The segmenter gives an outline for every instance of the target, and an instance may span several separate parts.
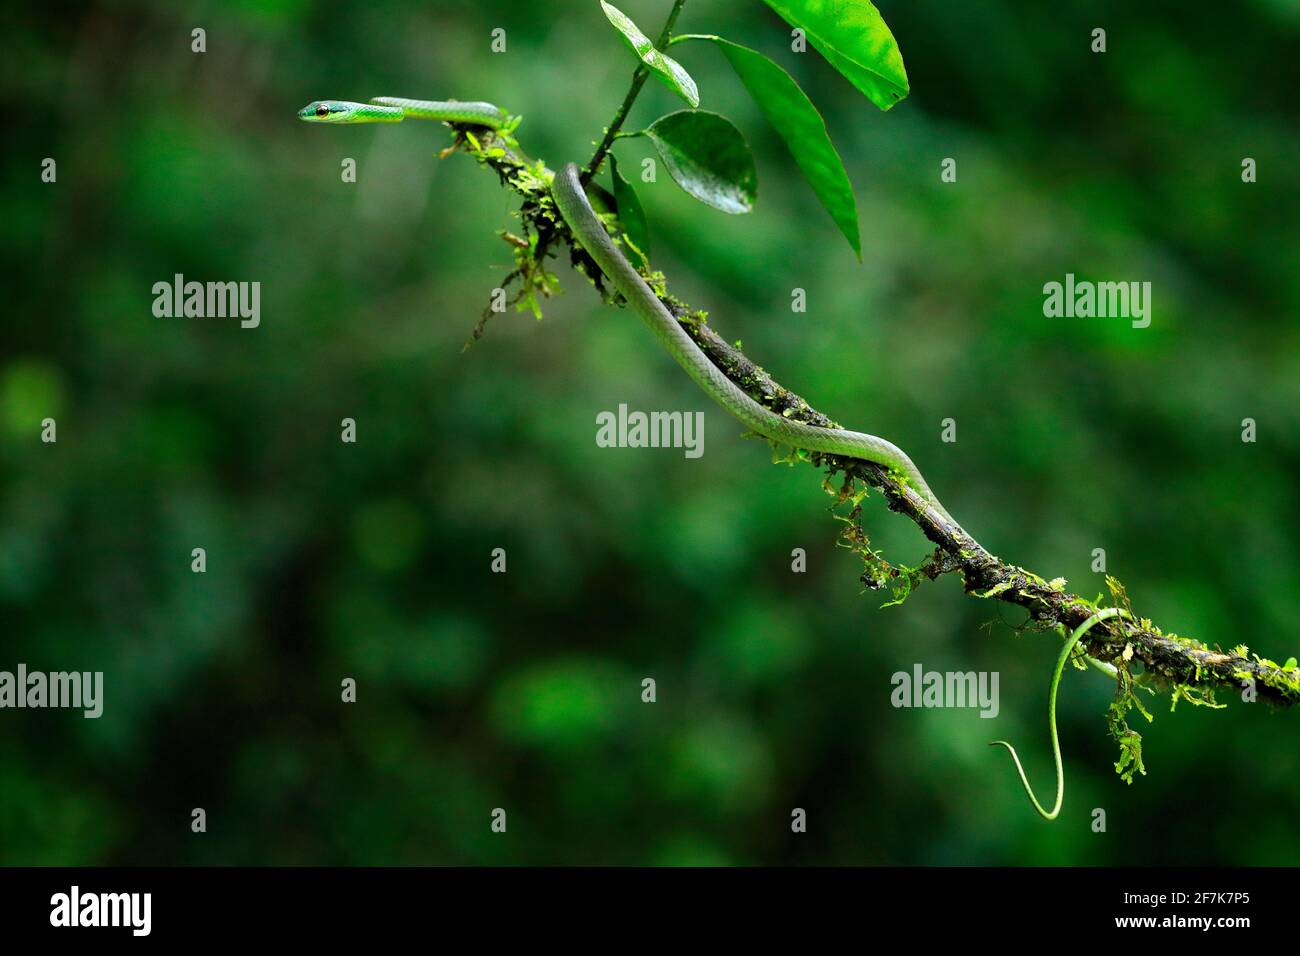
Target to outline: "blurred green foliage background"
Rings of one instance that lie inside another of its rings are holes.
[[[512,227],[513,198],[466,158],[435,159],[449,138],[440,126],[313,128],[293,116],[309,99],[384,96],[488,98],[525,117],[520,142],[551,164],[585,159],[624,93],[635,63],[594,2],[542,4],[511,1],[7,4],[4,16],[6,310],[0,343],[0,668],[104,670],[106,713],[0,711],[0,863],[1289,864],[1300,858],[1300,717],[1232,702],[1224,712],[1153,702],[1145,778],[1123,785],[1103,722],[1112,687],[1097,673],[1067,673],[1059,704],[1068,783],[1063,819],[1049,826],[1032,814],[996,736],[1017,742],[1041,793],[1053,786],[1043,710],[1057,641],[944,579],[888,611],[861,589],[814,469],[782,466],[708,402],[628,313],[607,309],[565,264],[544,321],[507,313],[467,355],[460,346],[511,259],[495,230]],[[1299,6],[1289,0],[1206,3],[882,2],[908,64],[913,96],[879,114],[818,56],[791,53],[788,28],[758,0],[690,0],[678,30],[721,33],[776,57],[821,107],[858,190],[866,261],[859,265],[716,50],[678,47],[709,108],[730,115],[752,142],[761,180],[754,214],[729,218],[690,201],[666,176],[640,190],[672,289],[819,409],[907,448],[960,521],[996,553],[1093,596],[1104,584],[1088,565],[1100,546],[1141,612],[1178,632],[1284,659],[1298,650],[1295,474],[1300,455]],[[1153,282],[1154,322],[1142,331],[1121,320],[1043,318],[1042,285],[1065,276]],[[596,448],[594,414],[618,407],[706,411],[706,454]],[[1002,714],[891,708],[891,673],[926,669],[999,671]],[[153,317],[151,286],[172,277],[262,282],[262,323]],[[914,564],[929,550],[919,531],[871,498],[865,524],[886,557]],[[633,112],[633,129],[681,105],[651,82]],[[657,34],[667,0],[623,0],[625,12]],[[636,140],[615,149],[631,173],[649,147]],[[489,833],[491,808],[508,809],[508,834]],[[508,574],[488,573],[494,547],[508,550]],[[190,808],[207,809],[208,833],[190,833]],[[1108,53],[1088,51],[1094,26],[1108,29]],[[942,158],[958,159],[958,183],[939,182]],[[191,548],[207,548],[207,574],[190,573]],[[790,833],[791,808],[808,810],[808,833]],[[357,419],[358,444],[340,443],[342,418]],[[789,572],[794,547],[808,550],[808,574]],[[658,680],[658,703],[639,702],[644,676]],[[58,419],[57,445],[38,438],[45,416]],[[346,676],[359,680],[358,703],[339,702]],[[1258,420],[1259,442],[1241,443],[1242,418]],[[39,182],[45,156],[58,160],[57,184]],[[358,160],[359,182],[339,181],[344,157]],[[1245,156],[1258,160],[1259,183],[1241,183]],[[192,28],[207,30],[207,53],[190,52]],[[791,314],[794,287],[807,290],[808,313]],[[1106,808],[1107,833],[1090,831],[1092,808]],[[489,52],[495,27],[507,30],[507,52]],[[938,440],[946,417],[957,420],[957,443]]]

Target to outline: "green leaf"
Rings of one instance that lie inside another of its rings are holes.
[[[607,18],[619,32],[630,48],[646,67],[670,89],[679,95],[693,108],[699,106],[699,94],[695,82],[681,65],[655,48],[653,42],[641,32],[634,22],[617,8],[601,0],[601,5]]]
[[[618,168],[616,158],[611,154],[610,159],[613,192],[618,217],[626,238],[636,253],[638,253],[648,268],[649,265],[650,246],[648,223],[642,206],[633,187],[623,176]]]
[[[891,32],[876,8],[867,0],[764,0],[768,5],[791,25],[804,31],[809,41],[830,63],[881,110],[887,110],[907,96],[910,89],[901,53]]]
[[[650,138],[673,179],[688,193],[703,203],[730,214],[744,214],[751,210],[757,191],[757,175],[752,155],[742,135],[727,119],[713,112],[683,110],[663,116],[648,128],[634,135],[644,135]]]
[[[617,203],[612,193],[593,180],[587,184],[586,189],[589,199],[594,209],[601,214],[610,214],[617,215]]]
[[[721,50],[753,99],[784,141],[817,197],[861,260],[858,214],[851,183],[840,157],[831,142],[823,118],[792,77],[779,65],[761,53],[717,36],[687,35],[677,40],[694,39],[710,41]]]

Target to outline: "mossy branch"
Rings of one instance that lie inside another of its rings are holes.
[[[903,596],[921,580],[955,572],[961,579],[966,594],[1023,607],[1034,625],[1066,633],[1083,625],[1099,608],[1099,604],[1066,591],[1063,580],[1048,580],[996,557],[961,528],[942,517],[913,490],[881,466],[862,460],[810,453],[806,459],[842,478],[838,496],[855,504],[849,520],[851,546],[869,561],[864,582],[877,587],[891,578],[903,583]],[[1136,733],[1128,730],[1122,715],[1131,707],[1142,709],[1133,693],[1132,661],[1140,661],[1145,669],[1136,679],[1144,685],[1171,690],[1174,705],[1181,699],[1213,706],[1215,690],[1242,692],[1251,687],[1257,698],[1284,707],[1300,702],[1300,669],[1292,657],[1284,666],[1251,653],[1243,645],[1226,652],[1166,631],[1133,611],[1121,584],[1108,577],[1112,600],[1131,614],[1131,620],[1116,616],[1092,628],[1080,644],[1089,657],[1115,673],[1119,689],[1112,729],[1124,748]],[[577,243],[550,201],[549,185],[554,176],[544,165],[523,159],[510,131],[478,140],[459,130],[456,143],[524,198],[520,214],[527,230],[536,233],[540,273],[547,251],[567,245],[573,266],[587,276],[607,301],[620,305],[620,297],[604,283],[599,268]],[[719,334],[706,322],[706,315],[671,296],[662,273],[646,276],[657,295],[715,365],[753,398],[779,415],[816,426],[837,427],[835,422],[785,387]],[[855,483],[880,491],[891,510],[910,519],[937,548],[920,568],[893,568],[878,559],[858,527]],[[1140,752],[1126,752],[1125,768],[1117,767],[1127,778],[1141,768]],[[883,573],[871,574],[873,562]]]

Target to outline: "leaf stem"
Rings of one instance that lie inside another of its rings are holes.
[[[598,171],[642,88],[649,74],[649,69],[643,62],[636,69],[628,92],[608,127],[603,138],[592,157],[580,175],[580,180],[584,186]],[[673,29],[686,0],[674,0],[674,4],[656,43],[656,49],[663,49],[670,42]]]

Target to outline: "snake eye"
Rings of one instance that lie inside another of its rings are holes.
[[[317,105],[315,112],[316,116],[321,117],[329,115],[330,109],[328,105],[324,103],[321,103]]]

